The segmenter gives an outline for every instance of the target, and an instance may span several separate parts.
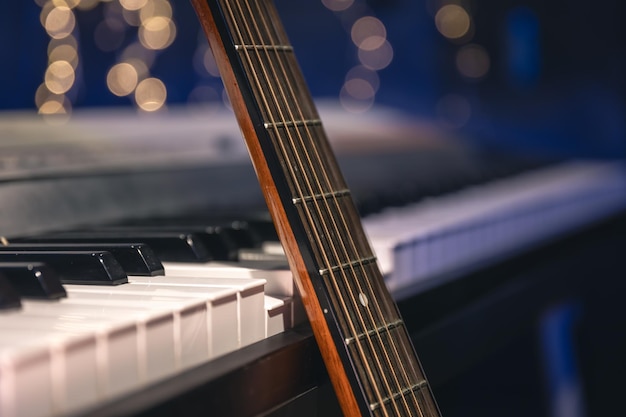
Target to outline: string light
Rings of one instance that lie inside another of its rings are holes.
[[[477,82],[484,78],[488,75],[491,65],[491,61],[488,51],[482,46],[471,42],[474,35],[474,23],[470,12],[459,4],[449,3],[453,0],[444,0],[442,6],[438,8],[434,15],[434,23],[440,34],[458,47],[454,55],[454,64],[459,75],[468,81]],[[465,126],[469,121],[472,115],[472,103],[461,93],[450,93],[440,98],[436,107],[436,111],[443,126],[455,129]]]
[[[79,50],[76,38],[73,34],[76,30],[76,12],[90,10],[102,5],[104,18],[95,28],[93,34],[96,47],[105,52],[117,51],[129,38],[129,31],[135,30],[136,41],[128,44],[120,53],[118,59],[107,72],[106,85],[111,93],[121,97],[128,96],[134,98],[133,103],[140,109],[146,111],[154,111],[164,108],[167,95],[167,90],[163,82],[150,74],[150,70],[157,56],[156,52],[169,47],[176,38],[177,28],[172,16],[172,7],[169,0],[33,0],[41,7],[40,21],[50,39],[48,50],[48,66],[44,74],[44,81],[35,93],[35,103],[41,114],[69,114],[71,110],[71,102],[67,95],[75,88],[80,66]]]
[[[336,12],[346,27],[351,41],[357,49],[356,55],[359,63],[348,71],[339,94],[339,100],[342,107],[351,112],[365,112],[373,106],[380,83],[377,72],[387,68],[392,62],[394,54],[392,45],[387,38],[387,29],[382,21],[370,13],[365,2],[360,2],[353,0],[322,0],[323,5],[332,11]]]
[[[35,94],[35,102],[39,113],[45,116],[58,115],[63,115],[63,117],[55,118],[54,122],[64,122],[71,113],[71,103],[67,96],[74,87],[80,63],[76,39],[73,34],[76,30],[76,20],[73,9],[79,4],[81,0],[36,0],[37,5],[41,5],[40,22],[50,39],[48,46],[48,65],[44,74],[44,82],[40,85]]]
[[[107,72],[105,83],[111,94],[122,97],[133,97],[132,102],[141,110],[154,111],[164,108],[168,90],[164,83],[149,72],[159,52],[169,47],[177,37],[177,27],[173,18],[172,6],[169,0],[33,0],[41,7],[40,20],[50,39],[48,51],[48,66],[44,75],[44,82],[36,92],[35,102],[42,113],[61,112],[70,114],[71,104],[67,94],[77,87],[77,78],[81,75],[79,47],[73,33],[77,31],[76,13],[101,6],[104,19],[95,26],[93,34],[96,47],[105,52],[117,51],[125,44],[116,61]],[[347,72],[340,94],[340,101],[349,111],[364,112],[374,104],[380,81],[377,73],[390,65],[393,59],[393,48],[387,37],[387,31],[383,22],[371,13],[363,0],[321,0],[325,7],[340,15],[355,48],[356,64]],[[201,78],[200,82],[192,92],[190,98],[223,101],[225,106],[230,106],[226,100],[218,100],[224,92],[203,82],[220,77],[212,55],[206,43],[199,42],[194,59],[194,67]]]

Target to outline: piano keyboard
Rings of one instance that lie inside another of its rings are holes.
[[[448,279],[551,240],[603,219],[626,208],[626,166],[620,163],[573,162],[535,170],[492,182],[487,185],[476,186],[402,207],[390,208],[380,213],[365,218],[363,222],[391,291],[396,293],[441,284],[443,280]]]
[[[117,286],[65,285],[67,297],[57,301],[23,300],[21,309],[0,312],[0,332],[3,336],[0,345],[0,416],[41,416],[70,414],[133,391],[199,364],[293,327],[294,309],[293,297],[284,295],[285,289],[276,294],[265,292],[266,283],[274,278],[265,271],[257,271],[267,279],[249,278],[256,270],[231,267],[228,278],[159,276],[155,277],[128,276],[129,283]],[[283,270],[276,275],[280,285],[271,284],[270,288],[281,288],[287,271]]]
[[[75,413],[121,396],[290,328],[304,319],[291,275],[275,241],[267,241],[257,246],[239,248],[239,261],[230,260],[229,251],[218,251],[225,260],[197,259],[193,262],[163,260],[165,275],[128,275],[128,282],[120,285],[64,285],[67,297],[54,296],[49,300],[22,298],[20,309],[8,308],[0,313],[0,414],[4,417],[65,415]],[[364,224],[390,288],[398,295],[408,290],[417,291],[477,267],[606,217],[626,207],[626,171],[621,164],[588,162],[558,165],[429,199],[402,207],[389,208],[365,218]],[[67,250],[69,243],[65,242],[55,250]],[[6,254],[0,262],[11,262]],[[194,228],[195,237],[203,235]]]

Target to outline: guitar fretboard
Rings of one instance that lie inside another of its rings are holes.
[[[281,235],[294,235],[297,248],[284,247],[290,259],[302,259],[306,272],[291,264],[297,279],[311,281],[300,286],[318,343],[322,342],[324,330],[316,331],[319,311],[333,339],[333,344],[343,366],[336,373],[344,373],[358,407],[341,404],[345,414],[370,414],[378,416],[439,416],[438,411],[400,315],[386,288],[374,255],[363,231],[358,213],[328,142],[323,127],[303,78],[294,54],[273,4],[269,1],[220,0],[216,1],[193,0],[195,6],[207,32],[222,72],[233,75],[226,78],[226,87],[243,130],[269,206]],[[333,377],[332,360],[322,351],[341,402],[341,390]],[[272,183],[264,184],[262,178],[265,168],[271,173]],[[228,60],[219,59],[220,52],[224,52]],[[306,293],[309,288],[314,289],[315,297]],[[284,212],[288,225],[281,221]]]

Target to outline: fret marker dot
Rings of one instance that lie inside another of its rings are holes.
[[[365,294],[364,293],[360,293],[359,295],[359,299],[361,303],[364,307],[367,307],[368,305],[368,300]]]
[[[325,309],[323,310],[325,314],[328,314],[328,309]]]

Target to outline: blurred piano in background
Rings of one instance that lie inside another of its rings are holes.
[[[626,246],[626,118],[626,55],[622,54],[624,2],[615,1],[521,2],[312,0],[296,2],[276,1],[388,282],[406,320],[444,416],[617,416],[624,371],[623,251]],[[217,415],[330,415],[338,411],[313,340],[301,317],[281,252],[265,214],[264,203],[204,36],[189,3],[163,0],[36,0],[3,4],[0,16],[0,233],[4,247],[0,253],[0,295],[6,309],[0,312],[0,415],[157,415],[213,413]],[[118,272],[132,283],[113,286],[77,286],[74,281],[88,273],[64,269],[63,261],[40,252],[54,240],[57,251],[120,252],[114,241],[149,242],[142,255],[155,253],[153,276],[165,270],[194,276],[187,256],[218,270],[217,275],[262,277],[266,296],[264,326],[286,328],[221,344],[186,355],[184,317],[213,305],[225,305],[238,286],[219,292],[188,282],[197,294],[126,270]],[[136,373],[126,373],[113,354],[118,334],[152,335],[150,323],[170,323],[180,334],[144,350]],[[34,300],[14,292],[42,295],[23,285],[29,272],[6,266],[12,249],[37,271],[55,278],[36,257],[58,268],[66,289],[48,283],[48,301]],[[69,315],[68,305],[75,306],[95,323],[53,335],[47,328],[69,324],[53,315]],[[153,367],[149,357],[167,358],[169,345],[174,359],[162,367]],[[120,323],[103,318],[100,310],[120,310]],[[93,370],[86,364],[90,354],[100,359]],[[140,325],[130,324],[123,314],[139,317]],[[158,300],[148,293],[150,285],[159,289]]]

